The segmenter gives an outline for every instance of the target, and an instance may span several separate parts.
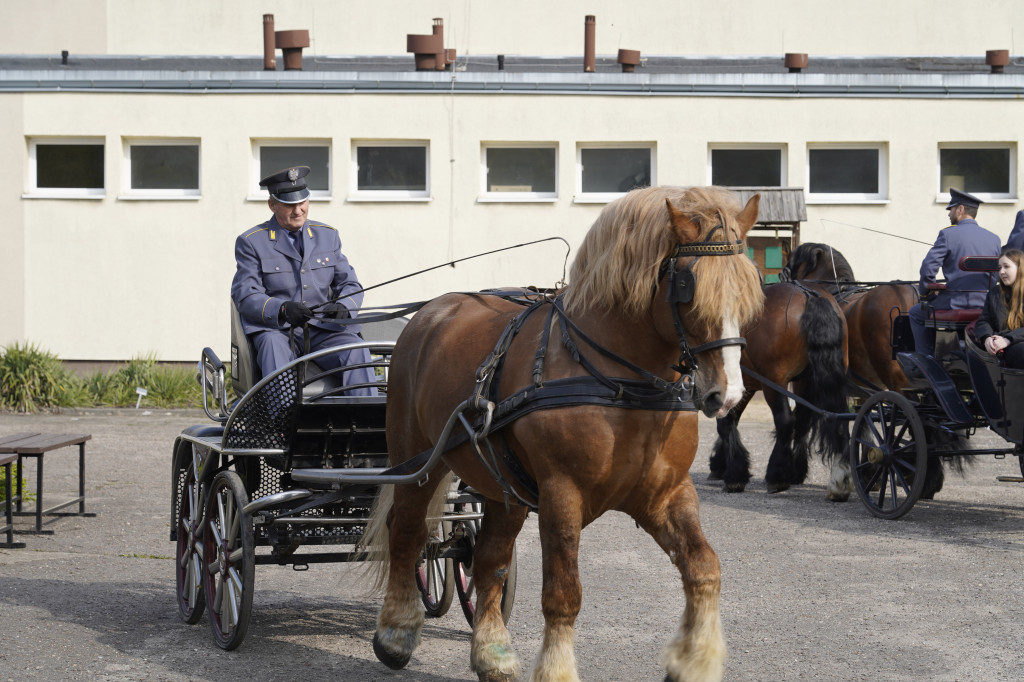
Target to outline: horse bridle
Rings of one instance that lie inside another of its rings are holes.
[[[692,268],[702,256],[725,256],[742,254],[744,250],[743,240],[716,241],[708,238],[721,229],[724,235],[724,226],[720,223],[710,230],[707,236],[701,241],[677,245],[673,253],[664,259],[660,268],[659,280],[668,275],[668,291],[666,299],[671,305],[674,325],[678,339],[680,352],[679,364],[674,369],[684,375],[691,374],[698,366],[695,354],[727,346],[745,347],[746,341],[744,337],[734,337],[718,339],[693,347],[689,344],[679,311],[679,305],[691,303],[694,295],[696,280]],[[681,268],[676,267],[677,260],[683,257],[694,257],[693,261]]]

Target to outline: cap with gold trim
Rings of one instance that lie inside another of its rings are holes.
[[[298,204],[309,198],[310,194],[304,178],[309,174],[310,168],[306,166],[298,166],[281,170],[263,179],[259,183],[261,187],[265,187],[273,198],[282,203],[289,204]]]
[[[946,208],[948,210],[958,205],[962,205],[966,207],[976,208],[984,201],[968,193],[953,188],[949,188],[950,200]]]

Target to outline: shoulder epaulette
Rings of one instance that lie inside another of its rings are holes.
[[[308,224],[313,227],[321,227],[337,231],[334,227],[318,221],[308,220]]]
[[[257,233],[263,231],[265,231],[269,228],[263,227],[259,227],[244,235],[245,238],[248,238]]]

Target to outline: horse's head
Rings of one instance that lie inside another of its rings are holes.
[[[826,244],[818,243],[805,243],[800,245],[792,252],[783,270],[782,277],[783,281],[806,280],[839,281],[855,281],[852,270],[848,262],[842,254]]]
[[[745,343],[739,330],[760,312],[764,298],[756,267],[746,254],[745,237],[758,218],[759,195],[753,195],[742,210],[731,201],[727,201],[723,189],[691,189],[676,202],[666,198],[669,221],[676,245],[662,265],[665,275],[659,286],[670,304],[672,334],[680,346],[682,370],[695,373],[695,401],[706,416],[724,416],[741,398],[744,390],[740,364],[741,349]]]

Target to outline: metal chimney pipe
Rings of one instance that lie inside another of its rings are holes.
[[[785,53],[784,58],[784,65],[790,73],[799,73],[804,69],[808,67],[809,61],[807,53]]]
[[[505,55],[499,54],[497,57],[497,67],[499,71],[504,70],[505,62]]]
[[[68,64],[69,52],[66,50],[62,50],[61,55],[62,62],[62,66],[67,66]]]
[[[585,35],[584,58],[584,72],[590,73],[595,72],[596,64],[595,53],[596,31],[596,17],[593,15],[586,15],[585,20]]]
[[[275,55],[276,43],[274,25],[274,14],[263,14],[263,35],[264,57],[264,70],[276,70],[276,60]]]
[[[1004,72],[1004,67],[1009,64],[1009,50],[986,50],[986,64],[990,66],[991,73],[995,74]]]

